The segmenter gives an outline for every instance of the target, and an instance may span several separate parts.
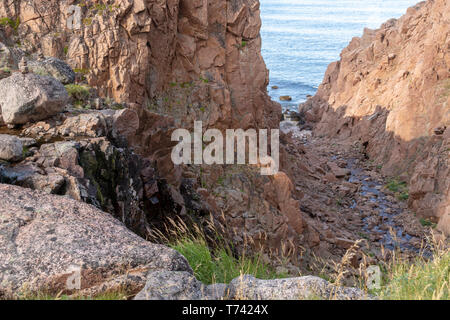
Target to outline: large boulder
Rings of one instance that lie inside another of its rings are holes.
[[[0,160],[11,161],[17,161],[21,159],[23,154],[23,142],[18,138],[14,136],[4,134],[0,134]]]
[[[261,280],[248,275],[234,279],[226,289],[227,299],[238,300],[307,300],[315,299],[336,300],[359,300],[370,299],[370,297],[362,291],[356,288],[338,287],[331,284],[325,280],[314,276],[309,276],[294,278],[267,280]]]
[[[34,73],[41,75],[49,76],[53,77],[59,81],[64,84],[69,84],[74,83],[76,77],[75,73],[68,64],[61,60],[53,57],[49,57],[42,60],[32,60],[28,61],[28,66],[30,70]]]
[[[146,274],[150,271],[163,270],[192,272],[185,258],[175,251],[164,246],[150,243],[131,232],[120,222],[110,215],[84,203],[61,197],[42,193],[14,186],[0,184],[0,296],[16,297],[23,293],[47,292],[55,294],[61,292],[73,293],[78,288],[82,291],[99,292],[113,288],[125,288],[131,293],[136,293],[144,287]]]
[[[57,80],[51,77],[37,75],[30,73],[27,74],[15,73],[7,78],[0,80],[0,105],[4,122],[8,124],[24,124],[28,122],[36,121],[45,119],[61,112],[70,99],[64,86]]]
[[[296,278],[269,280],[260,280],[248,275],[245,275],[235,279],[228,285],[220,284],[211,285],[207,286],[198,281],[192,274],[184,272],[158,271],[149,273],[147,282],[144,288],[140,293],[136,295],[135,300],[309,300],[313,299],[338,300],[352,300],[373,299],[361,290],[355,288],[337,287],[322,279],[317,277],[309,276]]]
[[[208,286],[204,285],[194,277],[191,273],[186,272],[154,271],[156,272],[149,273],[147,282],[144,289],[133,299],[138,300],[218,300],[223,299],[226,285],[212,285]]]

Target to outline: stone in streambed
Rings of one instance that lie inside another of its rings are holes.
[[[292,101],[292,97],[288,96],[280,96],[279,99],[281,101]]]

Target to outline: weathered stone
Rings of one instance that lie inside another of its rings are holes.
[[[74,274],[75,266],[80,272],[82,290],[99,286],[103,283],[110,282],[116,278],[142,276],[149,271],[163,270],[192,272],[185,258],[173,250],[161,245],[152,244],[132,233],[120,222],[111,216],[89,205],[69,199],[7,185],[0,185],[0,231],[0,270],[0,296],[16,296],[25,291],[29,293],[44,290],[50,293],[73,292],[67,285],[68,277]],[[137,292],[143,288],[146,283],[136,283],[134,288],[127,288],[132,292]]]
[[[320,278],[309,276],[297,278],[280,279],[272,280],[260,280],[248,275],[245,275],[235,279],[228,285],[222,284],[218,284],[206,286],[199,281],[191,274],[187,272],[158,271],[149,273],[147,282],[144,289],[135,297],[135,300],[307,300],[311,299],[340,300],[364,300],[372,298],[359,289],[343,287],[337,287]]]
[[[58,81],[50,77],[43,77],[31,73],[27,74],[16,73],[5,79],[0,80],[0,105],[4,122],[8,124],[24,124],[28,122],[42,120],[61,112],[68,101],[68,93],[62,84]]]
[[[51,76],[59,81],[64,84],[72,84],[75,80],[75,73],[68,64],[61,60],[53,57],[49,57],[42,60],[28,60],[28,67],[30,71],[39,75],[44,76]]]
[[[242,276],[232,281],[226,290],[227,298],[233,300],[307,300],[311,299],[340,300],[360,300],[371,299],[362,291],[355,288],[337,287],[320,278],[311,276],[296,278],[269,280],[261,280],[257,279],[252,276]]]
[[[5,183],[41,191],[50,194],[60,194],[65,182],[65,180],[63,176],[54,172],[47,172],[41,169],[34,163],[22,163],[17,165],[8,167],[0,168],[0,183]]]
[[[190,273],[186,272],[157,271],[148,274],[148,279],[144,288],[135,298],[135,300],[211,300],[208,295],[207,288]]]
[[[23,145],[22,141],[18,138],[10,135],[0,134],[0,160],[11,161],[16,161],[21,160],[23,153]]]

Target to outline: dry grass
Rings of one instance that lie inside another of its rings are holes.
[[[450,300],[450,248],[444,243],[432,238],[429,242],[429,248],[432,252],[432,256],[429,260],[421,254],[411,261],[396,252],[390,262],[385,265],[385,283],[378,294],[381,299],[386,300]]]
[[[249,254],[245,252],[238,254],[233,246],[223,238],[216,225],[215,225],[210,218],[205,229],[201,229],[197,224],[188,225],[180,219],[175,220],[169,219],[164,232],[158,231],[153,233],[157,240],[168,245],[182,254],[188,261],[194,272],[197,279],[205,284],[224,283],[228,283],[232,280],[244,274],[249,274],[261,279],[271,279],[284,277],[288,275],[275,272],[274,268],[261,260],[262,253],[257,253]]]

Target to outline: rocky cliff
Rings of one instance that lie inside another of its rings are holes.
[[[434,219],[439,225],[439,229],[450,235],[450,174],[449,170],[450,148],[450,67],[450,2],[443,0],[421,2],[408,10],[399,20],[391,19],[376,30],[365,29],[362,37],[354,38],[341,54],[341,60],[330,65],[316,96],[300,107],[308,120],[318,122],[315,135],[341,138],[351,143],[358,143],[362,150],[381,167],[384,174],[391,177],[398,177],[409,183],[409,205],[421,217]]]
[[[258,0],[179,0],[167,1],[147,0],[57,1],[4,0],[0,4],[0,17],[8,17],[12,23],[6,24],[7,35],[16,34],[22,45],[29,53],[40,51],[47,56],[58,57],[69,62],[73,68],[83,73],[91,86],[98,88],[102,97],[110,97],[121,103],[136,103],[152,110],[171,115],[187,124],[194,119],[201,119],[210,126],[223,127],[277,127],[281,110],[279,105],[271,101],[267,94],[268,73],[260,52],[261,40],[259,32],[261,24]],[[82,9],[79,16],[81,23],[77,25],[76,12],[70,10],[70,5],[79,5]]]
[[[262,177],[256,167],[238,166],[174,166],[170,158],[172,149],[171,133],[180,126],[191,127],[193,120],[202,120],[205,128],[278,128],[281,115],[281,106],[271,101],[267,93],[268,73],[261,55],[259,0],[207,1],[25,1],[1,1],[0,16],[7,18],[0,28],[1,53],[0,68],[7,67],[5,85],[20,77],[41,79],[46,74],[65,82],[69,77],[51,71],[56,57],[68,63],[76,73],[75,89],[87,91],[85,98],[80,91],[61,114],[40,117],[41,122],[31,123],[6,121],[9,126],[22,125],[14,134],[39,140],[18,173],[8,163],[3,171],[4,182],[39,189],[50,170],[67,169],[47,191],[90,203],[120,218],[128,227],[142,235],[148,236],[149,222],[160,221],[171,215],[187,219],[211,215],[229,227],[228,236],[239,250],[246,244],[276,252],[287,246],[295,247],[301,242],[304,225],[299,203],[294,198],[294,186],[287,175],[281,173],[274,177]],[[71,4],[81,8],[81,24],[77,25],[69,14]],[[21,60],[26,60],[31,74],[24,76],[17,73]],[[13,97],[15,91],[6,89]],[[35,170],[36,164],[44,171]],[[32,103],[31,95],[26,101]]]

